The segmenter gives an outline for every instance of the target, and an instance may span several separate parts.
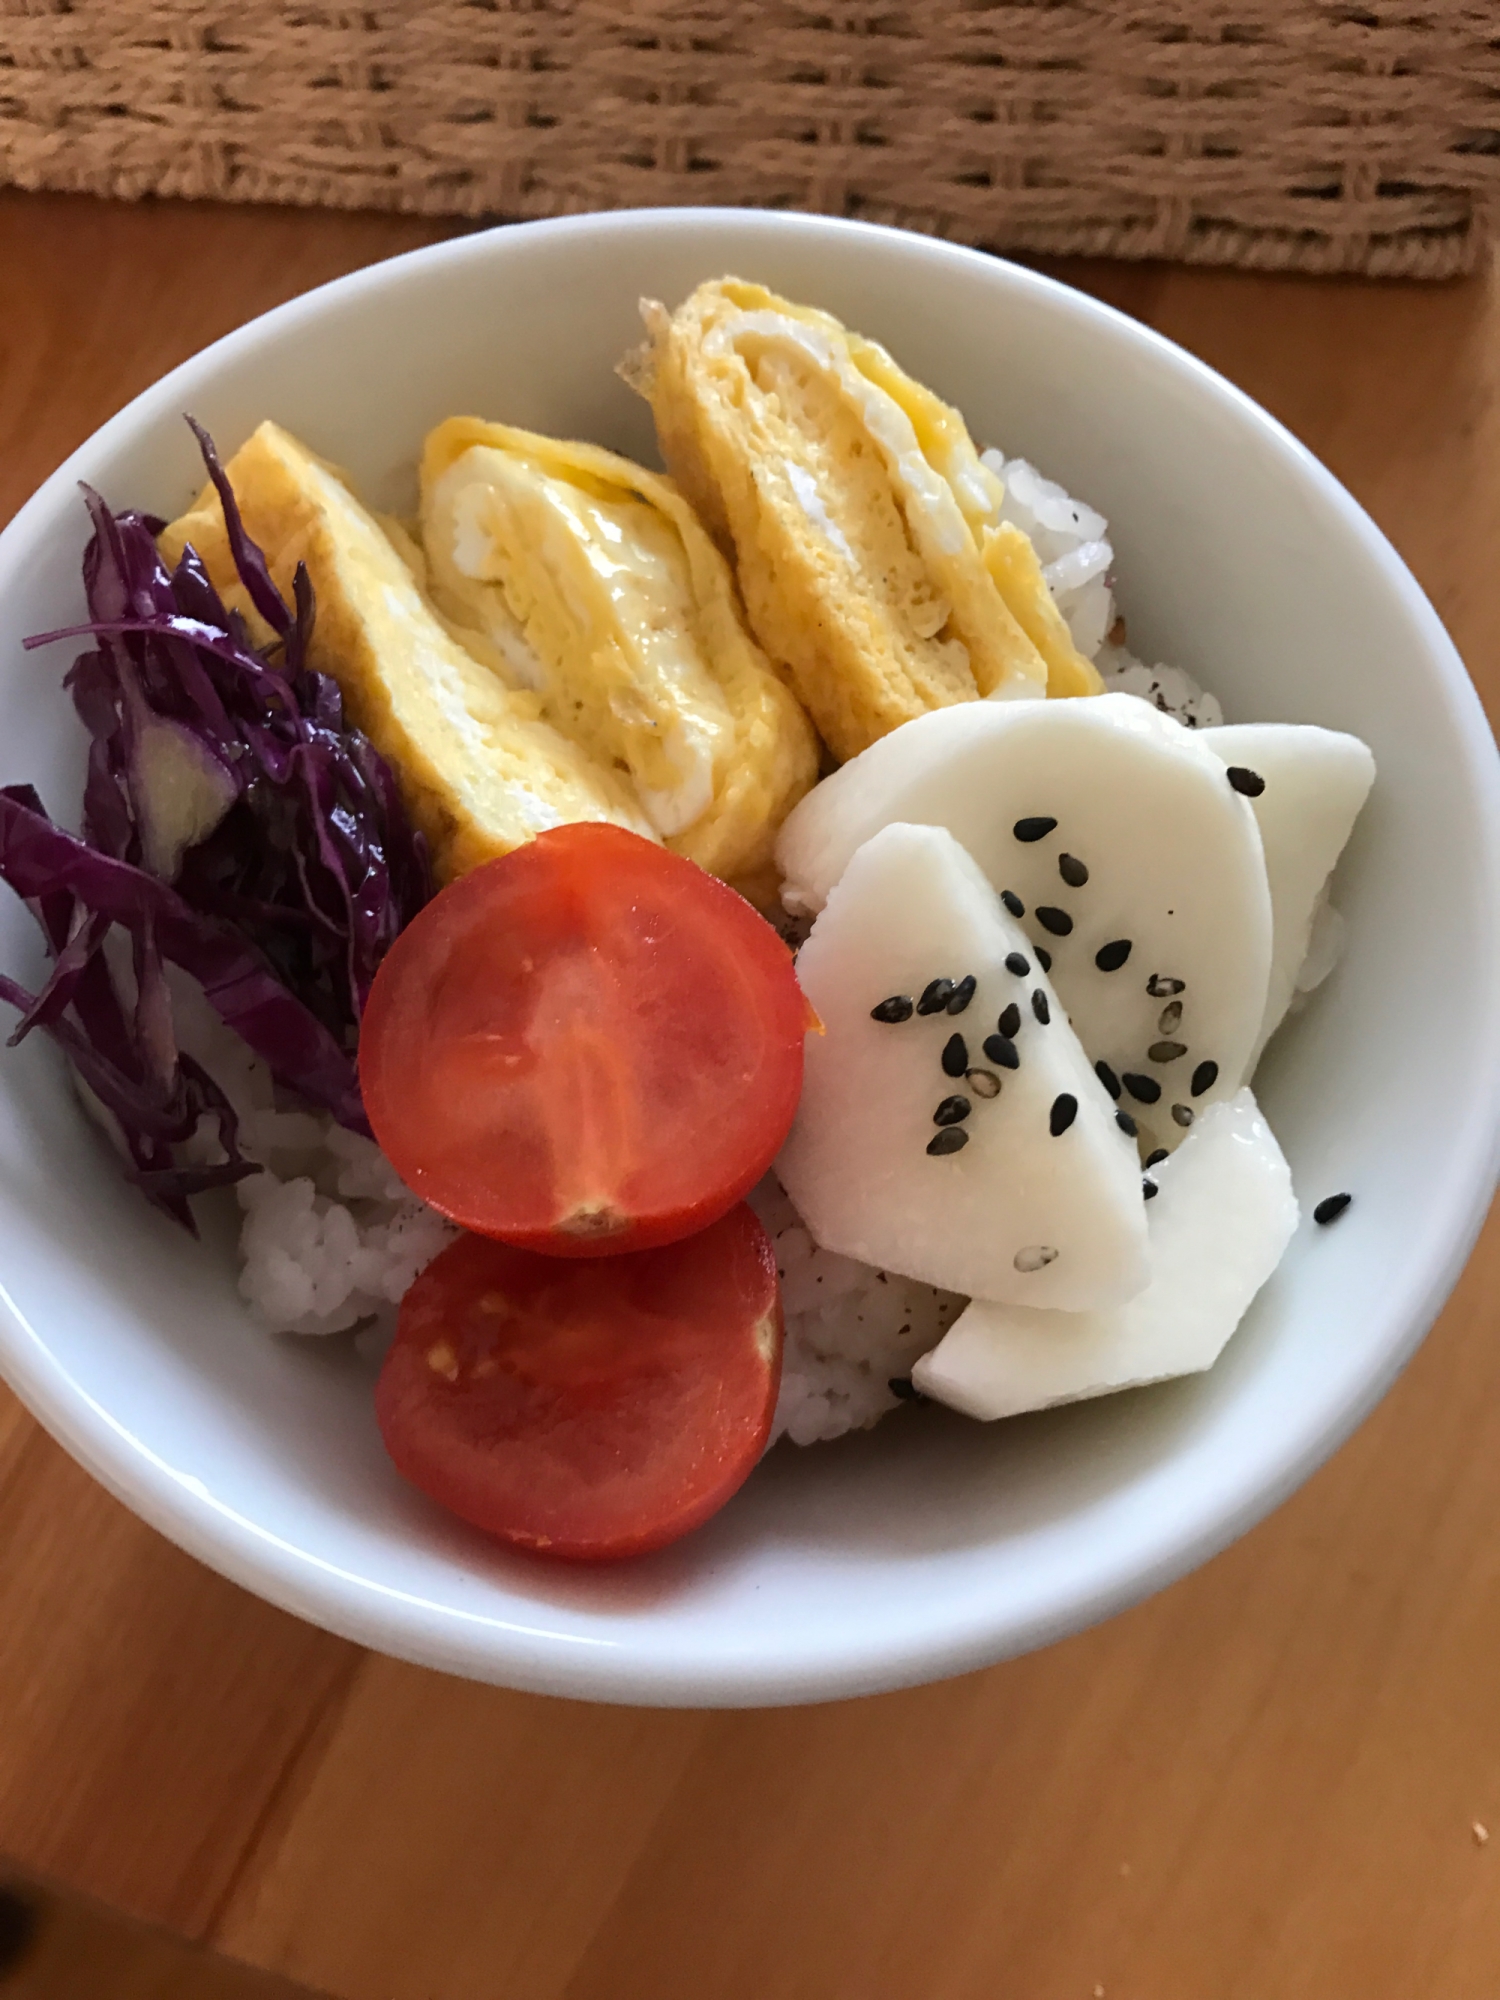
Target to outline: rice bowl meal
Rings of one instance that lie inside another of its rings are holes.
[[[450,416],[427,435],[414,514],[377,513],[309,439],[263,421],[224,462],[200,433],[209,482],[171,523],[95,493],[79,617],[36,643],[83,643],[66,683],[91,743],[79,834],[63,831],[27,784],[0,789],[0,872],[41,924],[51,968],[39,993],[0,979],[0,997],[61,1045],[81,1104],[145,1197],[191,1230],[197,1202],[238,1201],[240,1290],[268,1335],[339,1338],[381,1362],[375,1409],[396,1467],[429,1497],[512,1547],[551,1559],[619,1560],[675,1541],[732,1499],[768,1450],[822,1445],[929,1399],[985,1423],[1212,1368],[1303,1222],[1334,1224],[1357,1189],[1295,1188],[1252,1083],[1264,1048],[1338,961],[1342,928],[1329,883],[1376,776],[1358,737],[1298,722],[1225,723],[1213,689],[1131,651],[1130,597],[1104,516],[965,420],[880,346],[815,307],[728,276],[642,308],[646,340],[620,367],[650,407],[666,472],[485,414]]]

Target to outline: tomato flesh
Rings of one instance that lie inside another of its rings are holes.
[[[417,1278],[401,1304],[398,1332],[376,1385],[376,1413],[386,1446],[400,1473],[440,1504],[520,1550],[573,1560],[611,1560],[655,1550],[698,1526],[730,1498],[760,1459],[768,1438],[780,1380],[782,1321],[774,1252],[754,1213],[742,1203],[705,1230],[675,1245],[608,1259],[554,1259],[473,1234],[457,1239]]]
[[[399,937],[378,972],[363,1019],[359,1062],[364,1104],[376,1137],[402,1178],[427,1201],[465,1227],[555,1255],[608,1255],[678,1240],[727,1211],[764,1174],[789,1129],[801,1087],[805,1009],[787,948],[770,925],[733,890],[661,847],[614,826],[590,823],[562,826],[450,883]]]

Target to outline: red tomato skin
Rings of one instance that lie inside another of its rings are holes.
[[[649,1553],[698,1528],[738,1490],[766,1450],[780,1382],[783,1322],[773,1247],[752,1211],[742,1203],[698,1235],[672,1246],[603,1260],[553,1259],[471,1233],[456,1240],[413,1283],[401,1305],[397,1335],[375,1386],[376,1417],[387,1449],[400,1474],[438,1503],[513,1548],[538,1556],[577,1562],[609,1562]]]
[[[784,940],[741,896],[688,861],[611,824],[581,823],[556,828],[449,884],[398,938],[376,976],[362,1023],[359,1062],[365,1108],[378,1141],[407,1185],[462,1227],[555,1256],[594,1258],[678,1242],[729,1211],[769,1169],[789,1129],[800,1097],[807,1010]]]

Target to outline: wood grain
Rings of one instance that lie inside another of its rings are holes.
[[[452,229],[419,219],[147,203],[136,206],[2,190],[0,199],[0,521],[8,518],[48,472],[123,404],[173,366],[252,317],[335,276],[452,233]]]
[[[1145,1606],[1050,1651],[942,1686],[834,1707],[718,1716],[605,1710],[479,1689],[357,1653],[246,1598],[163,1545],[70,1467],[0,1393],[0,1852],[258,1965],[351,2000],[911,2000],[1491,2000],[1500,1989],[1500,1849],[1472,1829],[1500,1823],[1500,1734],[1493,1725],[1494,1664],[1500,1650],[1500,1348],[1493,1336],[1500,1225],[1493,1217],[1457,1294],[1408,1374],[1356,1438],[1277,1515],[1217,1561]],[[1493,714],[1500,708],[1500,290],[1488,276],[1441,289],[1073,266],[1065,274],[1179,339],[1260,398],[1331,464],[1406,554],[1466,653]],[[141,208],[11,196],[0,204],[0,507],[11,506],[121,399],[209,337],[309,283],[438,232],[408,222],[343,216]]]
[[[204,1935],[291,1762],[354,1671],[356,1650],[249,1597],[206,1571],[134,1520],[47,1439],[36,1432],[0,1501],[0,1847],[27,1868],[193,1936]]]
[[[130,1923],[115,1914],[73,1898],[42,1897],[37,1933],[23,1960],[11,1970],[0,1969],[0,2000],[320,2000],[310,1990],[189,1946],[173,1935]]]
[[[0,1381],[0,1496],[4,1493],[8,1481],[19,1462],[25,1445],[33,1428],[27,1412],[4,1383]]]

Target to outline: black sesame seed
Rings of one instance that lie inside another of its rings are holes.
[[[1164,1036],[1174,1035],[1180,1026],[1183,1013],[1183,1005],[1181,1001],[1172,1001],[1161,1011],[1158,1021],[1158,1032]]]
[[[977,983],[974,975],[967,975],[955,985],[947,1004],[947,1012],[951,1015],[958,1015],[966,1009],[973,998]]]
[[[1050,933],[1056,936],[1064,937],[1070,934],[1073,928],[1073,920],[1068,912],[1053,906],[1039,906],[1033,911],[1037,921]]]
[[[1106,943],[1095,955],[1096,967],[1105,972],[1112,972],[1121,968],[1129,958],[1132,948],[1132,940],[1122,939]]]
[[[1080,888],[1089,881],[1089,871],[1086,865],[1076,857],[1065,853],[1058,858],[1059,873],[1066,884],[1073,888]]]
[[[959,1124],[968,1117],[972,1109],[971,1101],[963,1095],[953,1095],[942,1100],[933,1114],[933,1123],[945,1127]]]
[[[1011,916],[1018,919],[1025,915],[1025,906],[1021,899],[1012,891],[1007,889],[1001,892],[1000,899],[1004,907]]]
[[[1013,951],[1007,954],[1004,962],[1007,970],[1016,977],[1024,978],[1028,976],[1031,968],[1029,960],[1022,953]]]
[[[1051,954],[1044,948],[1035,946],[1035,955],[1043,971],[1050,974],[1052,963]]]
[[[1019,1067],[1019,1056],[1013,1040],[1003,1035],[992,1035],[985,1040],[982,1046],[983,1052],[988,1060],[1002,1068],[1014,1070]]]
[[[1153,998],[1168,998],[1185,991],[1185,982],[1180,979],[1153,973],[1147,982],[1146,990]]]
[[[1107,1062],[1100,1058],[1094,1065],[1096,1074],[1104,1087],[1111,1097],[1118,1100],[1121,1094],[1121,1085],[1118,1077]]]
[[[1013,829],[1014,836],[1019,842],[1032,843],[1042,839],[1056,828],[1058,822],[1054,817],[1037,816],[1023,818],[1015,822]]]
[[[1019,1272],[1032,1273],[1046,1267],[1058,1259],[1059,1252],[1055,1247],[1042,1245],[1024,1246],[1016,1252],[1013,1258],[1013,1266]]]
[[[917,1003],[916,1011],[919,1016],[926,1016],[945,1011],[954,991],[954,982],[946,978],[937,978],[928,984]]]
[[[915,1005],[909,996],[901,995],[894,995],[881,1002],[871,1010],[871,1019],[883,1023],[900,1023],[912,1018]]]
[[[889,1392],[901,1401],[924,1402],[929,1399],[913,1383],[910,1377],[889,1378],[887,1385]]]
[[[929,1156],[942,1156],[955,1153],[963,1148],[968,1142],[968,1133],[958,1126],[951,1126],[939,1131],[929,1142],[925,1150]]]
[[[1186,1045],[1178,1041],[1170,1040],[1160,1040],[1151,1044],[1148,1050],[1148,1058],[1154,1062],[1165,1064],[1176,1060],[1186,1053]]]
[[[999,1095],[1002,1088],[1001,1079],[989,1070],[981,1068],[971,1068],[965,1072],[965,1079],[974,1095],[982,1099],[992,1100]]]
[[[1143,1177],[1142,1186],[1143,1199],[1148,1201],[1156,1196],[1159,1191],[1158,1184],[1147,1178]]]
[[[941,1053],[941,1066],[945,1074],[954,1078],[962,1076],[968,1067],[968,1055],[967,1046],[963,1036],[956,1033],[949,1037]]]
[[[1343,1192],[1325,1198],[1316,1205],[1313,1212],[1314,1220],[1318,1225],[1326,1226],[1337,1220],[1350,1206],[1353,1198],[1351,1194]]]
[[[1074,1122],[1078,1108],[1077,1098],[1069,1093],[1061,1093],[1054,1100],[1049,1113],[1049,1131],[1053,1137],[1062,1135]]]
[[[997,1026],[999,1034],[1004,1037],[1013,1039],[1019,1031],[1022,1019],[1020,1008],[1014,1003],[1009,1003],[998,1016]]]
[[[1124,1089],[1139,1102],[1153,1104],[1161,1098],[1161,1087],[1158,1081],[1149,1076],[1126,1072],[1122,1078]]]
[[[1117,1109],[1115,1113],[1116,1122],[1120,1129],[1130,1137],[1135,1138],[1138,1134],[1138,1126],[1136,1121],[1130,1113],[1122,1109]]]
[[[1167,1148],[1157,1148],[1147,1156],[1143,1164],[1146,1169],[1150,1169],[1168,1158],[1169,1154]]]
[[[1171,1108],[1171,1114],[1174,1121],[1181,1127],[1185,1129],[1193,1123],[1195,1113],[1188,1105],[1180,1103],[1174,1103]]]
[[[1249,768],[1232,766],[1227,769],[1228,781],[1233,789],[1244,796],[1252,798],[1260,796],[1265,791],[1265,781],[1262,776]]]
[[[1219,1071],[1217,1063],[1211,1060],[1205,1060],[1197,1065],[1192,1074],[1190,1089],[1194,1097],[1200,1096],[1214,1084],[1218,1077]]]
[[[1031,1007],[1036,1020],[1043,1025],[1047,1025],[1050,1020],[1050,1009],[1046,994],[1041,989],[1034,989],[1031,995]]]

